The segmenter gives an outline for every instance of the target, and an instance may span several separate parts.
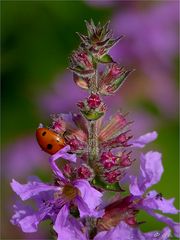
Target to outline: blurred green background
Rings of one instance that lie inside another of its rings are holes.
[[[84,31],[84,19],[89,19],[92,17],[95,21],[107,19],[111,12],[110,10],[98,10],[88,7],[84,2],[64,1],[3,1],[2,4],[2,90],[2,124],[8,127],[2,129],[2,133],[3,143],[7,143],[18,135],[33,131],[40,117],[37,109],[35,100],[39,93],[50,86],[53,78],[68,66],[68,57],[73,49],[78,46],[79,40],[75,35],[75,30]]]
[[[1,1],[1,81],[2,85],[1,106],[1,131],[2,151],[11,151],[11,147],[18,141],[33,135],[39,122],[47,122],[47,114],[39,104],[39,97],[47,91],[50,92],[52,88],[52,84],[57,77],[64,72],[68,65],[68,58],[73,49],[77,48],[79,40],[75,32],[85,32],[84,20],[93,18],[96,23],[100,21],[103,23],[112,18],[114,14],[125,9],[134,7],[131,1],[121,1],[104,6],[97,6],[95,2],[77,1]],[[153,127],[158,131],[159,135],[158,140],[146,149],[154,149],[162,152],[165,172],[160,183],[155,186],[155,189],[163,194],[166,198],[175,197],[175,206],[178,207],[179,195],[179,162],[178,147],[179,143],[178,132],[178,113],[170,117],[159,110],[155,103],[147,99],[140,91],[126,101],[127,111],[135,111],[140,108],[151,116],[157,120]],[[3,157],[2,160],[2,174],[2,228],[1,239],[47,239],[47,230],[45,227],[41,229],[42,235],[23,235],[17,227],[11,225],[9,221],[12,214],[12,210],[10,204],[14,196],[9,186],[9,180],[15,176],[8,175],[10,161]],[[147,216],[144,214],[140,214],[139,219],[148,222],[140,227],[145,231],[157,229],[161,229],[164,225]],[[173,63],[173,74],[172,83],[177,89],[178,75],[178,56],[174,56]],[[133,80],[133,86],[137,87],[141,85],[142,81],[137,79],[144,79],[144,74],[137,62],[137,65],[138,73],[134,76],[138,83]],[[37,173],[46,180],[50,175],[48,171],[46,175],[41,169],[41,163],[38,167],[29,170],[29,175]],[[157,2],[149,4],[139,1],[135,1],[137,6],[142,10]],[[128,95],[131,83],[128,83],[122,95]],[[67,101],[70,101],[70,93],[67,92]],[[77,87],[69,91],[80,91]],[[173,216],[174,220],[178,221],[178,216]],[[21,178],[25,179],[22,173],[17,180]],[[43,230],[46,237],[43,237]]]

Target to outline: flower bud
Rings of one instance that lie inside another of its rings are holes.
[[[111,139],[102,143],[101,145],[104,147],[111,148],[124,147],[128,147],[131,145],[129,144],[128,143],[129,139],[133,138],[131,137],[133,136],[127,136],[127,132],[123,133],[119,135],[118,136]]]
[[[109,77],[115,77],[119,76],[120,72],[121,74],[122,69],[123,68],[121,68],[116,64],[112,64],[110,70],[109,68],[109,73],[107,73],[111,76]]]
[[[132,159],[131,161],[130,156],[131,152],[128,153],[124,152],[123,152],[120,158],[120,166],[123,167],[127,167],[131,166],[132,162]]]
[[[116,63],[112,63],[114,64],[110,64],[107,69],[107,73],[101,77],[100,84],[99,83],[100,89],[100,93],[104,95],[111,95],[115,93],[120,87],[124,82],[129,75],[133,70],[127,70],[123,67],[120,66]]]
[[[83,78],[92,78],[95,73],[95,70],[93,64],[91,55],[89,54],[85,51],[81,49],[78,50],[73,52],[73,53],[70,59],[70,69],[77,75]],[[78,82],[79,83],[76,78],[77,83]]]
[[[81,110],[85,108],[85,104],[81,101],[77,103],[77,105]]]
[[[78,33],[79,36],[82,41],[81,46],[84,49],[88,50],[96,60],[99,60],[100,62],[104,62],[103,59],[102,59],[104,55],[106,55],[113,46],[118,43],[118,41],[124,36],[120,36],[120,37],[116,39],[112,39],[112,31],[109,30],[109,22],[103,26],[99,23],[96,27],[92,19],[90,22],[86,21],[87,30],[88,32],[88,36]]]
[[[99,96],[100,95],[95,94],[91,94],[84,102],[80,102],[78,103],[78,107],[79,107],[81,112],[87,120],[91,121],[92,120],[96,120],[98,119],[105,113],[106,109],[105,105],[101,100]]]
[[[132,205],[132,203],[131,196],[127,196],[127,197],[120,199],[110,204],[105,207],[105,214],[99,219],[98,220],[97,226],[98,230],[102,231],[107,230],[105,231],[112,229],[112,227],[116,227],[120,222],[120,221],[124,221],[129,225],[133,226],[137,225],[136,219],[136,215],[137,213]]]
[[[88,99],[87,101],[89,108],[94,109],[98,108],[99,107],[101,103],[101,99],[100,99],[99,95],[95,94],[91,94],[91,95]]]
[[[51,127],[53,131],[59,134],[60,133],[62,134],[66,129],[66,125],[64,120],[60,114],[53,114],[51,115],[52,123],[52,127]]]
[[[105,179],[108,183],[114,183],[119,181],[121,174],[119,171],[114,170],[110,172],[106,172],[104,175]]]
[[[63,172],[66,177],[70,178],[72,173],[72,169],[71,165],[67,163],[68,164],[65,164],[63,168]]]
[[[70,145],[72,151],[76,151],[82,148],[82,145],[80,141],[76,138],[72,139],[67,143]]]
[[[103,165],[105,169],[110,169],[114,166],[116,165],[116,158],[110,151],[108,152],[103,152],[103,154],[101,156],[100,161]]]
[[[92,180],[94,177],[94,173],[92,169],[87,165],[86,164],[82,164],[78,169],[77,171],[78,175],[79,178],[83,179]]]

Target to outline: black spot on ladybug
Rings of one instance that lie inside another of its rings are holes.
[[[42,136],[45,136],[46,135],[46,131],[45,130],[42,134]]]
[[[47,147],[48,150],[51,150],[53,146],[52,144],[48,144]]]

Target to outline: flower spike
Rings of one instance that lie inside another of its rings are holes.
[[[174,206],[174,198],[167,199],[160,193],[148,189],[159,182],[164,171],[161,153],[150,151],[140,156],[140,165],[138,175],[132,174],[135,160],[134,151],[138,148],[143,148],[157,138],[157,133],[154,131],[133,139],[130,127],[131,122],[127,119],[127,115],[120,112],[115,113],[108,122],[104,123],[104,117],[108,107],[103,101],[103,96],[114,95],[133,71],[125,68],[115,61],[109,54],[109,50],[122,39],[123,35],[117,38],[113,38],[113,33],[109,28],[109,21],[105,25],[97,24],[97,26],[91,18],[90,22],[86,21],[87,35],[77,33],[82,42],[77,50],[72,52],[69,69],[73,72],[73,79],[77,86],[89,92],[87,97],[77,103],[80,113],[58,114],[52,114],[49,126],[45,127],[41,124],[36,132],[37,140],[42,150],[49,154],[49,164],[54,180],[50,183],[44,183],[36,177],[31,177],[27,184],[21,184],[13,179],[10,186],[23,202],[31,198],[34,202],[35,208],[29,207],[20,203],[14,205],[14,214],[10,222],[20,227],[23,232],[33,233],[37,231],[40,222],[49,220],[54,234],[51,238],[59,240],[102,240],[107,239],[116,240],[135,239],[150,240],[154,239],[167,240],[172,232],[176,237],[180,237],[179,224],[163,214],[176,214],[180,211]],[[144,211],[156,219],[168,225],[156,236],[154,231],[146,233],[140,232],[139,225],[145,223],[144,218],[142,222],[137,222],[137,216],[140,211]]]

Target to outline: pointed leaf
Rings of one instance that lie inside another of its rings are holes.
[[[103,117],[104,112],[93,111],[89,110],[91,111],[81,111],[85,118],[91,121],[92,120],[96,120],[100,118],[102,115]]]
[[[122,35],[116,39],[110,40],[107,46],[105,47],[109,48],[113,47],[115,45],[122,39],[126,36]]]
[[[106,34],[107,34],[108,31],[109,33],[109,28],[108,30],[110,22],[109,20],[103,27],[102,29],[101,36],[102,37]]]
[[[127,78],[134,70],[128,70],[124,72],[119,78],[114,81],[112,85],[107,88],[107,90],[110,94],[111,91],[111,94],[115,93],[122,85]]]
[[[111,56],[107,54],[105,55],[97,61],[101,62],[99,63],[113,63],[114,62]]]
[[[111,39],[108,38],[103,41],[99,42],[96,43],[97,48],[100,49],[100,48],[105,46],[109,41]]]
[[[120,75],[120,77],[111,81],[109,82],[111,83],[105,82],[103,83],[100,90],[100,93],[106,96],[114,94],[115,92],[119,90],[119,89],[125,81],[127,78],[135,69],[131,70],[124,70]]]
[[[93,29],[90,23],[86,20],[85,19],[86,28],[87,28],[88,35],[90,38],[93,33]]]
[[[76,33],[84,43],[87,43],[89,40],[90,39],[86,36],[78,32],[76,32]]]
[[[120,187],[119,183],[117,183],[109,184],[104,181],[98,176],[97,176],[93,179],[92,183],[96,186],[98,187],[98,186],[106,190],[111,191],[115,191],[120,192],[125,191]]]

